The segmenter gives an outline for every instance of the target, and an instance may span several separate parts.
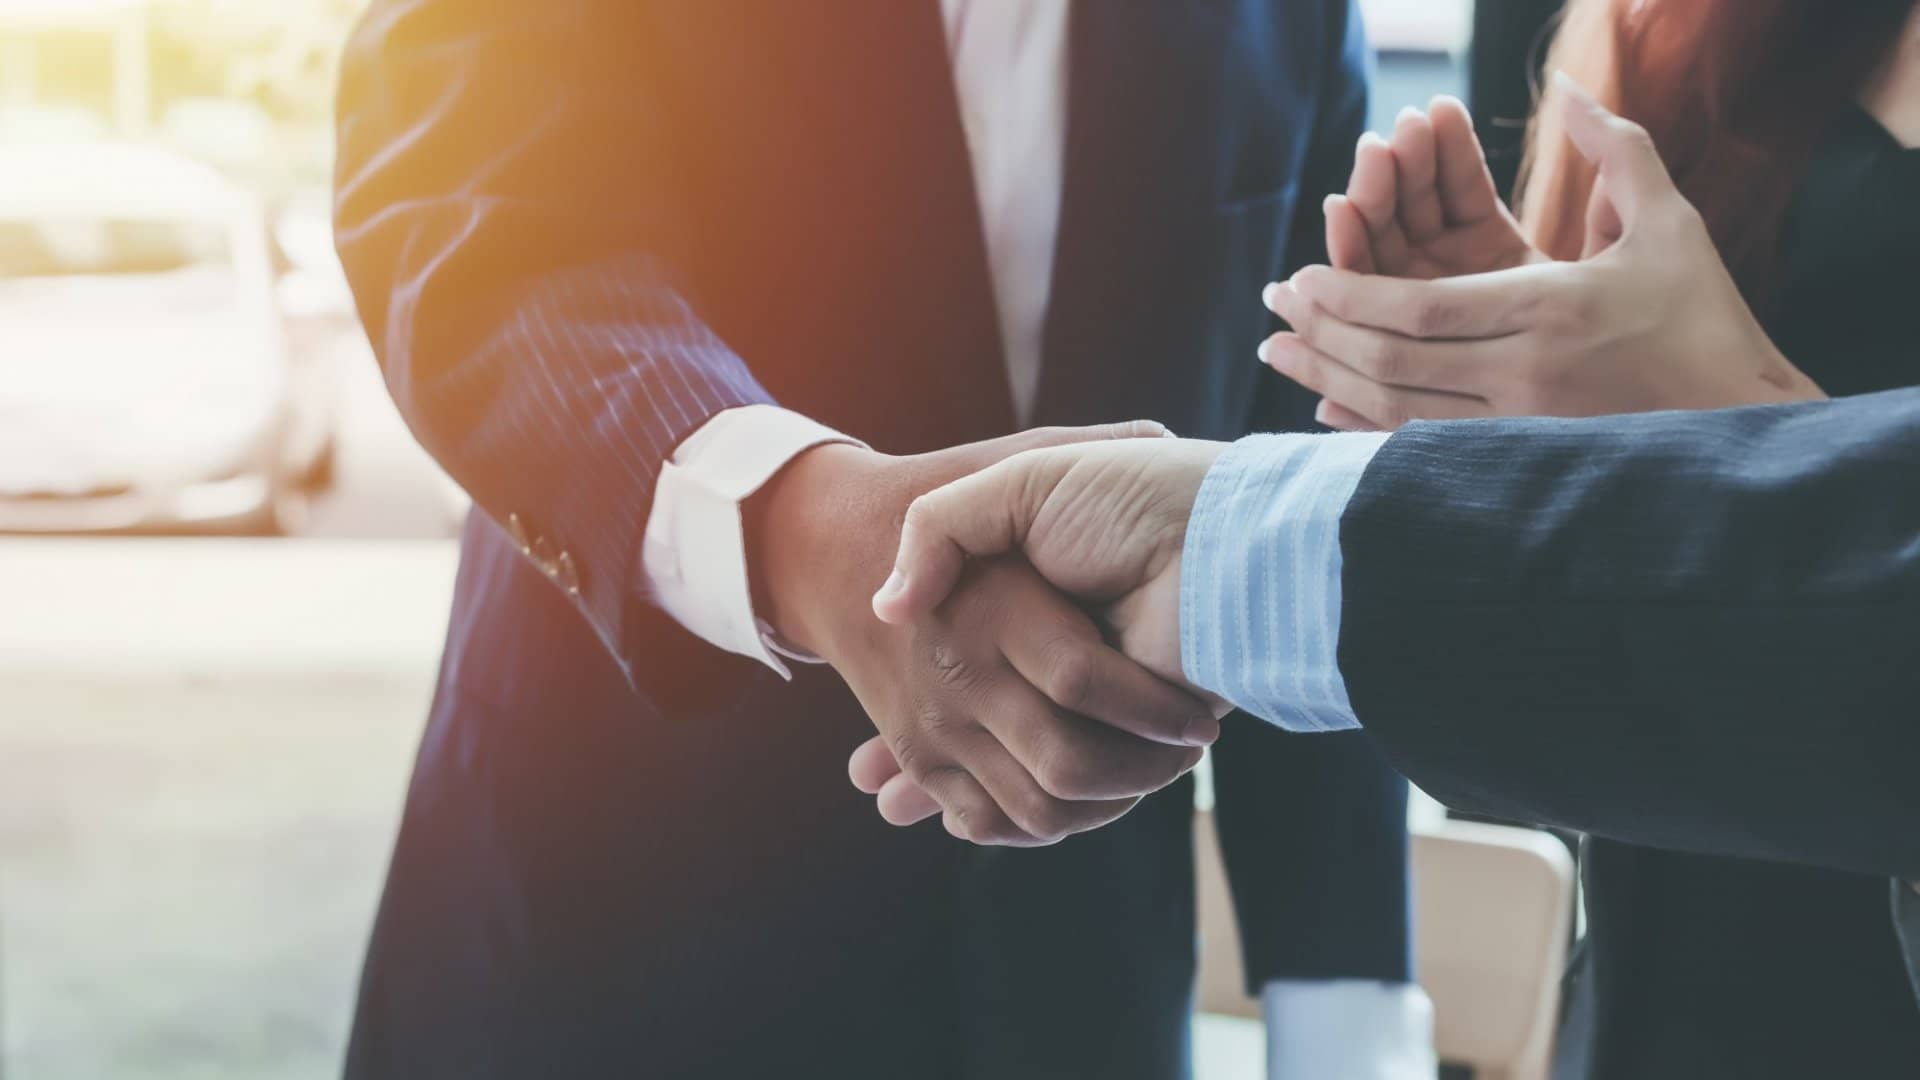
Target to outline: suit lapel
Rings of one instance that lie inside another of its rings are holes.
[[[881,244],[897,257],[893,264],[874,267],[879,274],[896,276],[898,315],[915,333],[913,345],[880,362],[911,366],[917,406],[909,412],[925,437],[942,444],[998,435],[1013,429],[1014,417],[971,162],[956,94],[945,26],[938,0],[841,0],[832,7],[852,14],[845,25],[858,45],[848,62],[869,69],[847,104],[850,118],[878,117],[867,174],[873,187],[861,197],[894,204],[888,220],[907,222],[911,233]],[[793,9],[812,12],[814,5],[794,4]]]
[[[1106,362],[1139,350],[1125,348],[1165,294],[1165,273],[1178,271],[1177,253],[1194,241],[1193,230],[1205,225],[1211,194],[1209,120],[1219,92],[1219,63],[1231,19],[1214,2],[1119,3],[1077,0],[1072,14],[1063,200],[1036,415],[1042,423],[1075,423],[1117,419],[1104,413],[1102,388],[1128,376]]]

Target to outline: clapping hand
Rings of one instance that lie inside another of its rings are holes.
[[[1551,100],[1577,150],[1599,173],[1586,218],[1585,258],[1555,263],[1531,247],[1497,199],[1464,110],[1442,99],[1427,119],[1404,114],[1391,144],[1375,139],[1362,145],[1349,194],[1328,204],[1328,234],[1335,267],[1313,267],[1268,288],[1264,300],[1292,327],[1263,344],[1261,357],[1279,372],[1324,396],[1320,419],[1334,427],[1394,429],[1412,420],[1512,415],[1591,415],[1664,409],[1696,409],[1819,398],[1822,392],[1775,349],[1736,287],[1696,209],[1678,192],[1645,130],[1609,112],[1562,75]]]

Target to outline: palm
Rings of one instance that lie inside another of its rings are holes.
[[[1428,280],[1507,269],[1545,259],[1531,244],[1498,196],[1466,109],[1450,99],[1437,99],[1426,116],[1410,109],[1398,120],[1391,143],[1374,135],[1362,141],[1346,196],[1329,202],[1327,218],[1329,257],[1336,267],[1386,276]]]
[[[1504,213],[1495,217],[1450,226],[1417,242],[1410,241],[1403,257],[1396,263],[1376,265],[1376,272],[1384,275],[1429,280],[1509,269],[1535,260],[1537,254],[1520,233],[1517,224]]]

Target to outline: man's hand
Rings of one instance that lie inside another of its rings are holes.
[[[1812,399],[1825,396],[1775,349],[1742,297],[1697,212],[1675,188],[1645,130],[1610,113],[1564,77],[1555,82],[1567,134],[1600,173],[1587,223],[1587,258],[1577,262],[1524,260],[1505,268],[1430,281],[1313,267],[1267,290],[1267,303],[1293,327],[1261,347],[1266,363],[1337,405],[1321,414],[1333,426],[1394,429],[1413,419],[1451,419],[1498,415],[1594,415],[1667,409],[1700,409]],[[1414,270],[1438,270],[1439,264],[1414,262]]]
[[[869,600],[894,559],[908,504],[925,491],[1030,448],[1094,439],[1160,444],[1158,425],[1139,424],[1097,429],[1044,431],[903,459],[844,445],[822,446],[797,457],[749,507],[749,541],[757,551],[766,615],[782,636],[828,661],[847,680],[891,751],[956,836],[975,842],[1020,845],[1048,843],[1109,822],[1189,770],[1219,731],[1206,705],[1149,673],[1107,644],[1092,620],[1017,557],[980,562],[946,583],[951,599],[889,624],[875,620]]]
[[[873,610],[888,625],[911,626],[963,602],[971,562],[1018,553],[1048,582],[1094,609],[1124,652],[1165,680],[1185,684],[1180,657],[1179,608],[1180,558],[1189,517],[1203,479],[1224,445],[1204,442],[1142,439],[1082,444],[1025,452],[920,497],[907,512],[895,570],[873,600]],[[875,739],[856,751],[849,768],[856,786],[877,796],[884,817],[902,825],[931,815],[946,801],[931,797],[909,760],[906,773],[884,742]],[[1226,709],[1217,703],[1208,706],[1216,716]]]

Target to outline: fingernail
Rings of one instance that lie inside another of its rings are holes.
[[[1263,289],[1262,296],[1263,303],[1272,311],[1279,301],[1281,285],[1277,283],[1270,283]]]
[[[1404,122],[1413,119],[1419,119],[1422,115],[1419,109],[1413,106],[1409,105],[1400,110],[1396,118],[1396,123]]]
[[[1190,720],[1185,727],[1182,737],[1185,743],[1192,746],[1203,747],[1211,745],[1220,735],[1220,722],[1209,714],[1201,714]]]
[[[1269,354],[1271,339],[1261,341],[1257,349],[1257,357],[1263,363],[1267,363]]]

